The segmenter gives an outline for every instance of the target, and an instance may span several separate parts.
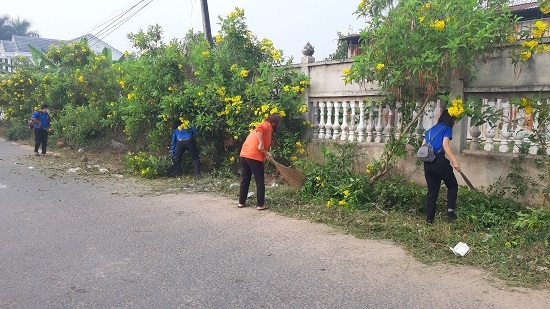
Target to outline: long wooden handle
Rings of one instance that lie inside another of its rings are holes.
[[[477,190],[473,185],[462,171],[459,171],[459,172],[461,175],[463,179],[466,183],[470,189],[477,191]]]

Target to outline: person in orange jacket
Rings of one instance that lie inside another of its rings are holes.
[[[271,114],[248,135],[241,149],[239,161],[241,165],[241,178],[239,194],[239,199],[238,208],[245,207],[250,183],[253,174],[256,184],[257,206],[256,210],[263,210],[268,208],[265,204],[265,187],[264,164],[264,160],[272,155],[268,151],[272,141],[272,134],[276,132],[281,122],[281,118],[279,114]]]

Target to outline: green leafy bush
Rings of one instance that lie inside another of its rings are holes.
[[[166,176],[169,168],[171,165],[171,158],[168,156],[156,156],[150,155],[145,152],[131,153],[130,151],[125,157],[126,165],[129,170],[135,174],[145,178],[149,179]]]
[[[307,110],[303,95],[310,83],[308,77],[294,68],[288,58],[267,38],[259,39],[247,28],[243,9],[238,8],[220,20],[221,29],[215,36],[215,43],[212,47],[201,34],[190,31],[183,39],[173,39],[167,45],[162,39],[162,29],[157,25],[128,36],[137,53],[131,55],[127,52],[119,61],[113,61],[108,53],[95,54],[84,41],[53,46],[45,53],[35,50],[35,56],[41,60],[34,63],[27,61],[14,65],[15,74],[0,76],[0,106],[9,120],[22,121],[28,117],[28,112],[45,103],[50,105],[57,137],[75,146],[88,146],[90,142],[99,144],[106,137],[123,133],[135,151],[148,151],[154,154],[162,153],[170,144],[173,121],[183,117],[200,130],[198,140],[201,149],[209,149],[208,154],[201,155],[206,167],[219,170],[224,164],[231,168],[230,158],[235,156],[251,129],[271,114],[278,113],[283,119],[271,151],[276,157],[297,158],[297,153],[303,150],[298,146],[310,124],[304,121],[303,115]]]
[[[6,132],[6,139],[9,140],[15,141],[20,140],[25,140],[31,137],[33,133],[32,132],[32,131],[27,123],[19,122],[11,122],[8,127],[7,131]]]
[[[337,144],[335,143],[330,146],[337,150],[332,150],[327,147],[322,146],[322,152],[325,160],[325,164],[319,164],[306,160],[297,163],[307,176],[301,192],[302,197],[324,202],[327,206],[338,205],[349,211],[354,210],[361,201],[360,195],[364,190],[363,185],[367,181],[362,181],[361,177],[353,172],[353,167],[354,163],[357,159],[357,153],[355,145],[351,144]]]
[[[469,221],[474,224],[476,228],[481,229],[491,227],[496,227],[505,225],[517,219],[517,212],[524,208],[521,204],[508,198],[495,195],[489,195],[483,192],[469,190],[464,187],[460,187],[458,196],[457,209],[460,213],[462,219]]]
[[[522,210],[517,212],[517,218],[514,224],[516,228],[533,230],[534,231],[542,231],[546,230],[547,233],[550,233],[550,208],[543,208],[527,207]]]
[[[53,124],[57,129],[58,137],[75,146],[84,146],[89,145],[90,141],[99,139],[104,136],[105,132],[102,120],[104,119],[103,113],[99,109],[82,106],[75,107],[71,104],[67,104],[59,117]]]
[[[381,179],[368,189],[365,193],[368,203],[373,203],[386,210],[397,210],[405,211],[415,210],[412,212],[416,212],[424,208],[427,189],[423,186],[412,182],[399,175],[392,175],[392,176]]]
[[[243,10],[236,8],[234,12],[220,19],[221,30],[215,36],[215,43],[212,47],[200,34],[189,32],[182,40],[172,40],[168,45],[161,42],[162,32],[158,25],[128,36],[140,56],[127,58],[125,62],[115,64],[114,68],[120,73],[117,79],[121,94],[118,105],[125,132],[132,141],[146,135],[147,139],[142,148],[156,152],[169,143],[172,122],[182,117],[190,121],[213,147],[217,156],[213,167],[218,169],[239,150],[250,130],[265,119],[269,114],[278,113],[283,119],[272,152],[275,156],[290,157],[299,148],[294,144],[302,138],[308,126],[301,115],[307,111],[303,101],[303,93],[309,85],[307,77],[293,69],[290,63],[268,38],[259,39],[251,33],[246,24]]]

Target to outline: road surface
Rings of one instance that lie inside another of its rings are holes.
[[[253,207],[238,209],[235,201],[211,194],[180,193],[157,196],[147,193],[147,187],[127,179],[103,178],[96,181],[80,178],[70,173],[48,174],[33,166],[32,149],[0,140],[0,308],[350,308],[550,308],[550,292],[508,288],[484,272],[470,268],[443,265],[427,267],[416,261],[400,248],[387,241],[360,240],[323,225],[282,217],[270,211],[257,212]]]

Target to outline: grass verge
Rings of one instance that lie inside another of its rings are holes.
[[[301,199],[297,191],[285,185],[267,189],[267,198],[271,210],[288,217],[325,224],[336,228],[347,234],[366,239],[388,239],[404,248],[419,261],[426,264],[442,263],[469,266],[485,270],[513,287],[524,287],[538,289],[550,289],[550,273],[547,267],[540,265],[548,263],[548,246],[540,243],[538,248],[523,246],[509,247],[505,245],[512,236],[500,234],[493,228],[477,231],[475,226],[465,220],[450,222],[445,221],[443,213],[439,213],[434,224],[426,225],[424,214],[407,211],[385,211],[381,209],[347,211],[341,208],[308,201]],[[455,256],[449,247],[454,247],[459,241],[466,242],[472,249],[465,257]],[[237,189],[225,187],[220,192],[233,199],[238,193]]]

